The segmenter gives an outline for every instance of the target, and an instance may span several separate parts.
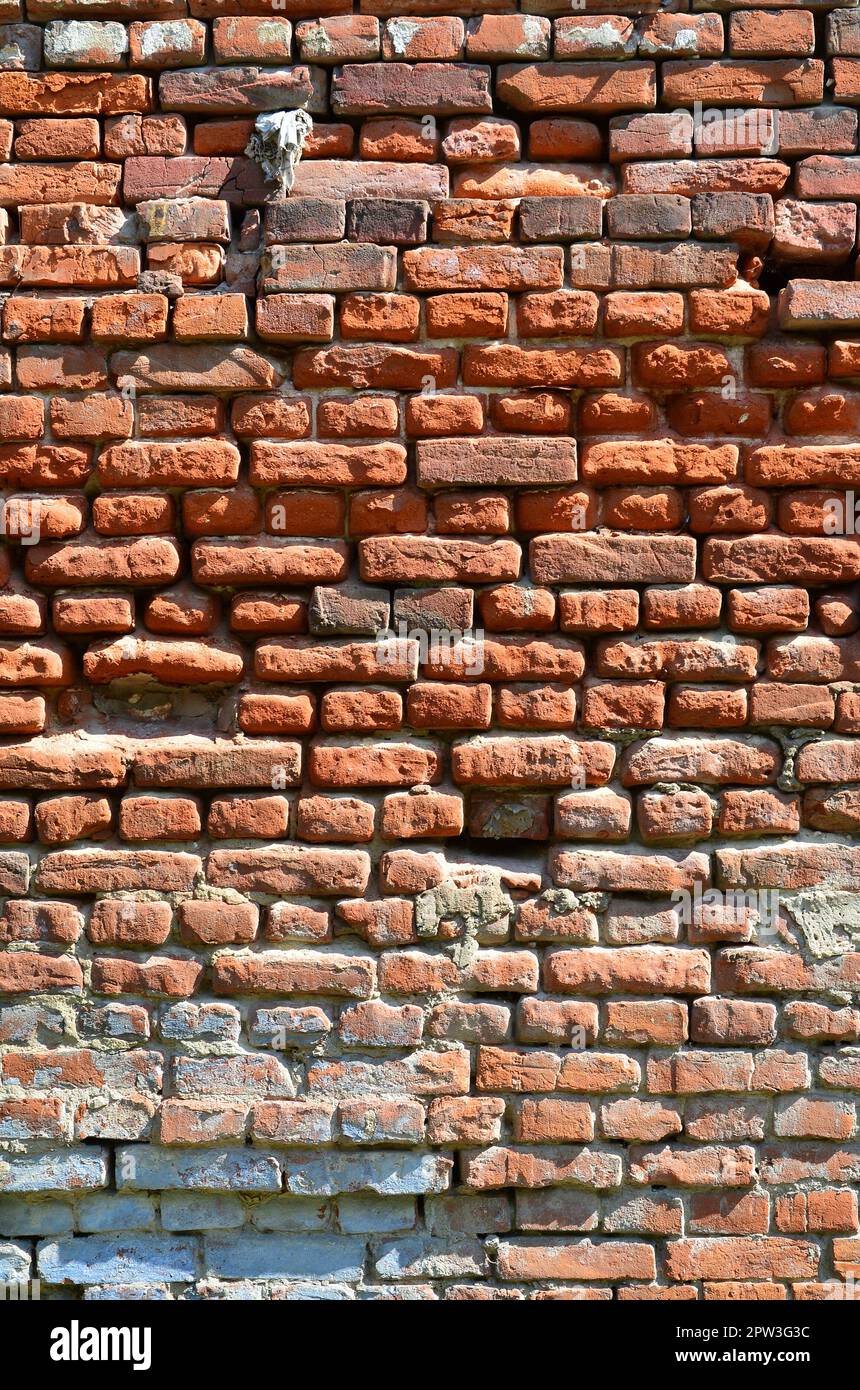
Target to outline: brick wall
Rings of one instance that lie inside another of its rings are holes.
[[[860,927],[860,563],[852,489],[860,488],[860,287],[855,276],[860,15],[829,0],[783,11],[721,0],[625,5],[606,0],[458,0],[145,0],[0,0],[2,582],[0,594],[0,1280],[39,1279],[57,1297],[592,1299],[824,1298],[857,1262]],[[299,107],[315,122],[289,198],[280,196],[245,152],[257,113]]]

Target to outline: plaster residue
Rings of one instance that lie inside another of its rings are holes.
[[[860,893],[815,889],[800,892],[780,901],[798,928],[811,955],[821,958],[840,955],[856,947],[860,941]]]
[[[415,905],[415,917],[418,936],[424,938],[437,936],[443,923],[456,929],[460,938],[460,956],[468,957],[475,946],[478,933],[511,916],[514,912],[514,901],[502,885],[500,871],[487,868],[474,876],[474,880],[459,883],[450,878],[418,895]],[[467,964],[466,959],[458,959],[461,965]]]

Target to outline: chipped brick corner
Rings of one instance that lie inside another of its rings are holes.
[[[831,0],[773,11],[767,1],[495,0],[0,0],[0,471],[4,488],[0,603],[0,1284],[37,1279],[52,1298],[648,1300],[836,1298],[860,1263],[856,1185],[860,1174],[860,838],[860,283],[856,276],[860,11]],[[258,114],[299,109],[314,120],[289,197],[273,192],[247,150]]]

